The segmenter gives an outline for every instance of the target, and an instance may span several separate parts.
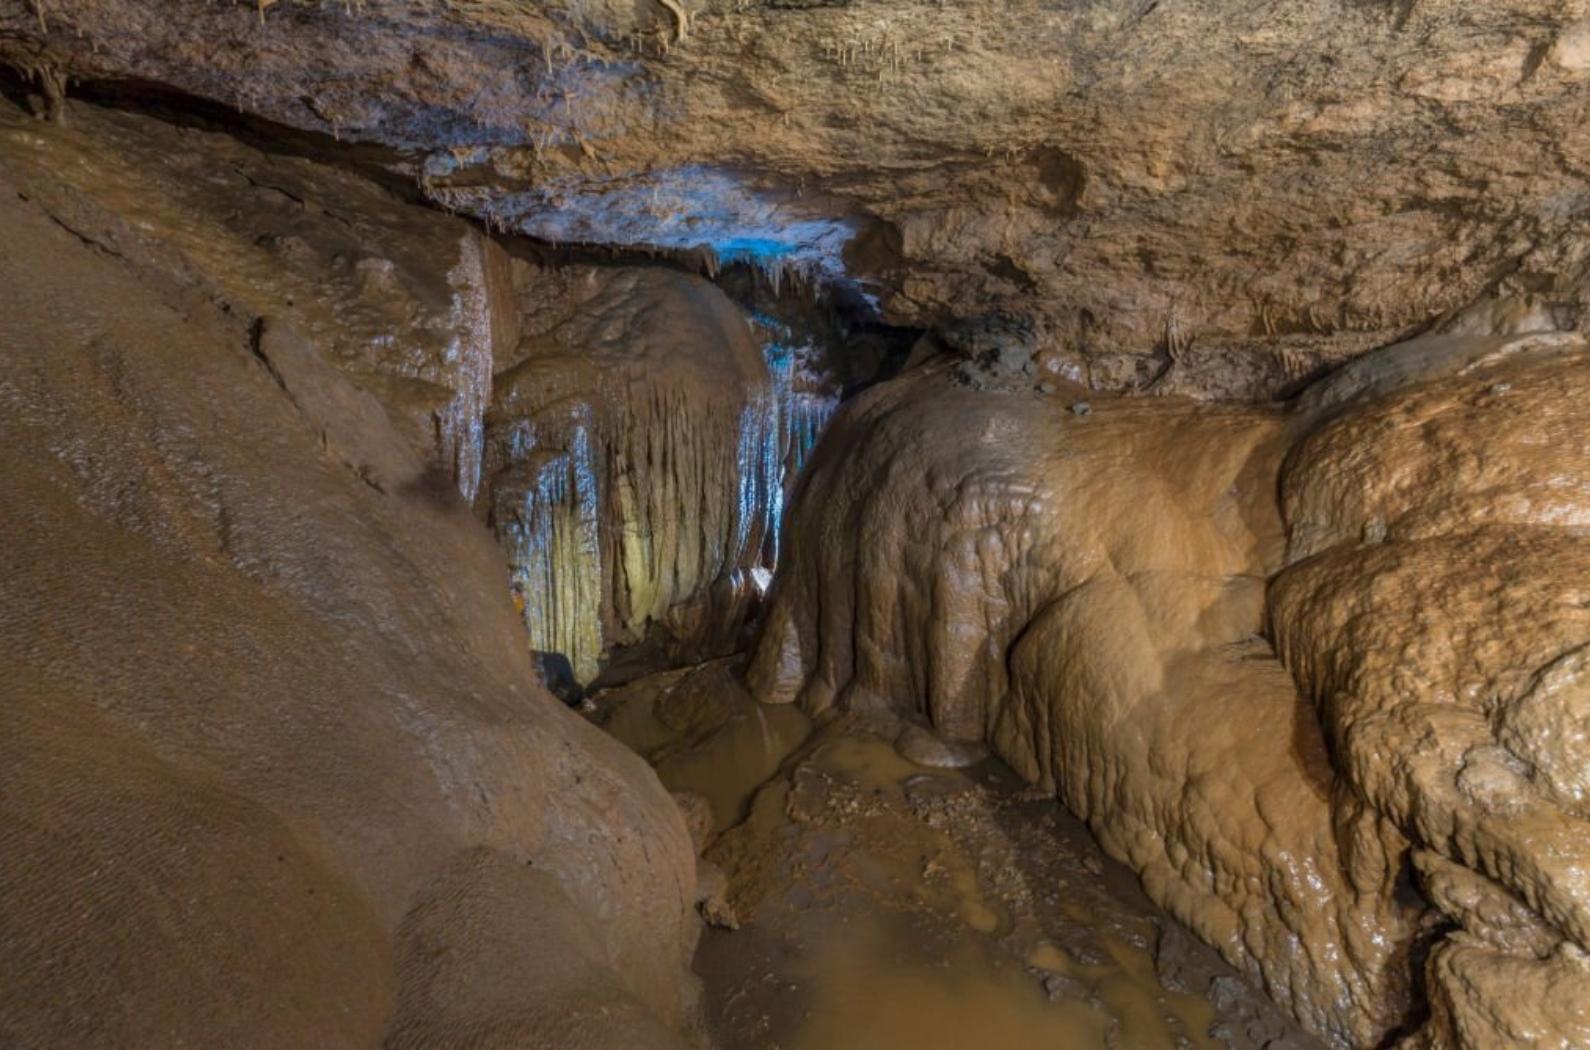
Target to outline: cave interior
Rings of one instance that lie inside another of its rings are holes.
[[[1590,87],[1587,0],[24,0],[0,4],[0,973],[0,1048],[385,1047],[395,1050],[965,1050],[1010,1046],[1128,1050],[1473,1050],[1590,1048]]]

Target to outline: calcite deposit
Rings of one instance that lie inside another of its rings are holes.
[[[1576,336],[1434,336],[1368,356],[1283,412],[1094,398],[1060,384],[971,384],[964,366],[939,357],[848,405],[813,460],[751,674],[760,696],[820,713],[835,708],[925,714],[944,736],[988,743],[1024,777],[1086,819],[1105,849],[1137,870],[1151,896],[1254,976],[1312,1030],[1343,1046],[1374,1046],[1418,1023],[1414,985],[1427,987],[1432,1015],[1417,1040],[1432,1047],[1583,1044],[1585,990],[1585,666],[1590,447],[1580,413],[1589,374],[1585,345]],[[1442,935],[1411,889],[1462,930]]]
[[[1578,1046],[1590,1038],[1590,827],[1584,779],[1590,764],[1590,709],[1583,663],[1590,636],[1590,432],[1581,415],[1590,377],[1584,344],[1562,337],[1486,346],[1449,374],[1389,394],[1351,401],[1295,448],[1283,477],[1283,504],[1293,540],[1292,563],[1271,590],[1271,613],[1281,654],[1319,710],[1344,791],[1339,810],[1373,816],[1397,833],[1361,834],[1355,851],[1413,865],[1434,905],[1459,929],[1436,943],[1426,974],[1433,1015],[1426,1041],[1432,1046]]]
[[[1281,521],[1267,491],[1283,449],[1283,419],[1272,411],[1133,400],[1094,400],[1085,416],[1072,411],[1081,390],[980,390],[958,381],[952,363],[940,360],[862,396],[846,408],[821,445],[804,482],[791,527],[789,558],[777,583],[750,677],[764,700],[797,700],[813,714],[835,707],[922,712],[951,739],[988,742],[1019,773],[1086,819],[1107,850],[1138,872],[1150,894],[1313,1027],[1344,1045],[1374,1045],[1406,1011],[1411,915],[1391,898],[1388,872],[1357,873],[1340,854],[1332,823],[1330,765],[1318,725],[1259,635],[1266,575],[1281,565]]]
[[[795,384],[799,350],[773,332],[758,334],[724,293],[703,279],[656,267],[546,269],[513,258],[503,262],[503,313],[512,320],[496,356],[491,408],[486,417],[486,511],[505,548],[534,647],[566,656],[579,683],[596,679],[604,656],[616,648],[650,645],[671,662],[731,652],[774,564],[784,493],[837,395]]]

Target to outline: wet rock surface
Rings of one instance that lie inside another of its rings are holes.
[[[0,1037],[32,1045],[682,1046],[1016,1044],[1306,1046],[1423,1048],[1590,1045],[1590,554],[1590,352],[1574,333],[1585,306],[1589,32],[1583,3],[1296,3],[528,2],[0,0],[0,132],[0,407],[4,407],[0,780],[0,939]],[[686,965],[704,922],[705,1028]],[[734,655],[766,598],[754,651]]]
[[[756,796],[746,821],[715,840],[707,855],[727,873],[738,931],[706,933],[695,966],[704,979],[707,1025],[724,1047],[858,1048],[883,1046],[1076,1045],[1107,1047],[1317,1047],[1176,922],[1149,906],[1129,872],[1104,857],[1079,822],[1045,800],[1023,800],[1019,780],[995,761],[961,771],[937,770],[903,760],[890,746],[893,724],[844,719],[818,729]]]
[[[739,647],[775,562],[785,490],[836,405],[843,382],[838,330],[806,333],[748,311],[703,278],[656,266],[550,265],[461,221],[403,201],[362,174],[302,156],[267,152],[200,121],[189,127],[75,103],[71,127],[62,129],[9,109],[3,129],[18,186],[69,226],[103,222],[109,250],[147,253],[183,281],[206,284],[226,309],[261,318],[251,335],[256,351],[288,394],[324,420],[320,439],[368,482],[384,491],[406,480],[402,463],[412,456],[453,482],[500,538],[543,679],[571,701],[627,648],[641,671],[728,653]],[[359,434],[362,419],[385,414],[399,433],[391,448]],[[326,400],[330,387],[350,391],[335,405]]]
[[[1590,1038],[1586,903],[1587,819],[1581,793],[1586,717],[1581,657],[1590,635],[1590,550],[1584,528],[1590,509],[1587,432],[1579,413],[1587,380],[1585,347],[1579,343],[1495,349],[1445,376],[1349,404],[1296,447],[1283,476],[1283,504],[1291,531],[1293,564],[1274,582],[1269,603],[1282,656],[1321,711],[1345,794],[1337,809],[1352,820],[1355,854],[1396,865],[1408,854],[1434,905],[1460,929],[1436,942],[1426,969],[1433,1017],[1424,1039],[1433,1046],[1576,1045]]]
[[[1268,492],[1286,446],[1280,413],[1160,401],[1095,399],[1087,416],[1067,410],[1076,392],[968,388],[951,361],[931,360],[848,404],[815,455],[791,520],[789,549],[749,671],[755,694],[821,715],[835,710],[923,715],[949,740],[985,742],[1043,795],[1058,795],[1143,882],[1148,893],[1315,1031],[1343,1045],[1373,1045],[1399,1025],[1411,1004],[1408,974],[1417,914],[1341,855],[1333,821],[1330,762],[1315,717],[1262,637],[1265,578],[1282,564],[1282,521]]]
[[[501,553],[464,502],[457,445],[421,440],[414,412],[446,419],[456,307],[474,296],[469,227],[303,163],[276,161],[196,135],[120,118],[100,130],[86,110],[61,127],[42,124],[0,105],[0,344],[3,348],[0,543],[0,901],[0,1039],[28,1046],[390,1046],[679,1047],[693,1009],[694,853],[679,811],[642,761],[540,690],[504,583]],[[308,202],[326,188],[357,217],[333,219]],[[389,357],[368,338],[393,336]]]
[[[565,654],[579,683],[592,683],[612,649],[652,642],[675,663],[734,651],[749,606],[760,595],[751,574],[770,571],[789,437],[787,397],[781,399],[761,346],[738,307],[706,280],[663,269],[585,267],[553,271],[505,258],[505,307],[514,329],[498,350],[486,429],[487,516],[506,547],[515,589],[535,648]]]
[[[786,756],[810,734],[812,722],[799,710],[758,704],[745,689],[737,671],[741,660],[733,658],[644,677],[623,686],[594,694],[588,706],[595,722],[650,761],[667,787],[691,800],[684,807],[703,826],[698,848],[717,833],[742,821],[753,794],[775,773]]]
[[[989,744],[1024,777],[1086,819],[1106,850],[1138,871],[1149,894],[1247,972],[1315,1032],[1343,1045],[1371,1045],[1419,1023],[1418,983],[1429,988],[1433,1016],[1416,1038],[1427,1046],[1572,1045],[1584,1037],[1577,1010],[1545,1004],[1581,979],[1582,695],[1585,428],[1577,416],[1587,352],[1576,337],[1452,335],[1396,346],[1355,364],[1284,414],[1094,399],[1086,417],[1059,408],[1074,395],[962,384],[953,360],[931,361],[846,408],[805,483],[826,496],[797,505],[789,552],[750,671],[758,695],[820,714],[838,709],[928,716],[940,734]],[[1501,990],[1528,985],[1541,992],[1532,1011]],[[963,435],[952,444],[924,440],[934,431]],[[1261,634],[1270,629],[1293,682]],[[1436,912],[1463,928],[1443,937]]]
[[[1129,1047],[1316,1047],[1316,1043],[1181,925],[1149,904],[1129,871],[1103,856],[1083,825],[1047,799],[1029,796],[1019,778],[977,746],[957,749],[956,769],[943,768],[941,740],[918,761],[903,755],[899,740],[933,735],[898,719],[845,717],[814,727],[792,707],[759,705],[740,682],[738,660],[656,674],[590,697],[591,717],[651,760],[684,812],[702,851],[697,906],[709,926],[694,965],[704,981],[703,1014],[709,1034],[724,1047],[955,1047],[982,1040]]]

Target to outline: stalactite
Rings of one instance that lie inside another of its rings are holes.
[[[565,654],[581,681],[594,677],[602,650],[601,619],[603,588],[600,529],[601,507],[590,408],[584,405],[572,416],[567,450],[551,452],[538,448],[533,425],[523,420],[514,426],[509,439],[522,479],[512,511],[497,522],[499,536],[509,555],[511,588],[522,610],[534,650]]]
[[[772,381],[775,417],[773,447],[763,465],[762,490],[766,495],[762,511],[766,525],[764,555],[765,568],[776,567],[781,546],[781,529],[785,495],[791,490],[821,431],[838,407],[839,399],[835,383],[815,384],[806,363],[817,351],[809,344],[799,344],[776,336],[765,339],[764,354]],[[762,326],[773,323],[763,319]]]
[[[438,415],[439,453],[443,462],[449,466],[464,500],[473,502],[480,485],[485,431],[484,419],[491,392],[492,368],[491,314],[480,240],[471,233],[461,242],[459,260],[447,276],[453,290],[450,317],[450,336],[444,352],[444,366],[450,375],[454,396]]]
[[[527,336],[514,364],[499,374],[489,421],[490,516],[506,547],[534,646],[567,655],[577,678],[586,683],[598,672],[603,655],[617,647],[660,641],[682,659],[721,651],[730,646],[774,567],[786,490],[838,397],[814,387],[809,348],[754,337],[741,312],[711,284],[669,270],[580,271],[553,294],[542,288],[526,294]]]

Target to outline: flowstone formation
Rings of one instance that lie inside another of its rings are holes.
[[[749,674],[757,695],[821,714],[835,708],[924,716],[949,741],[985,741],[1041,792],[1058,794],[1151,894],[1319,1034],[1339,1046],[1378,1046],[1421,1017],[1414,986],[1427,986],[1432,1016],[1416,1040],[1431,1047],[1582,1044],[1584,1029],[1584,709],[1586,456],[1582,403],[1587,350],[1575,336],[1438,337],[1381,351],[1307,394],[1292,412],[1094,398],[1062,382],[1000,373],[972,382],[965,364],[941,355],[847,405],[818,449],[791,521],[790,544]],[[1426,981],[1413,975],[1433,938]],[[1272,631],[1294,683],[1264,638]],[[1443,936],[1437,912],[1464,927]]]
[[[1020,774],[1085,819],[1107,851],[1137,871],[1151,895],[1314,1030],[1342,1045],[1375,1045],[1407,1009],[1406,966],[1413,926],[1384,885],[1355,886],[1333,836],[1329,769],[1322,734],[1259,635],[1266,575],[1281,565],[1281,519],[1262,495],[1283,450],[1283,422],[1275,411],[1095,398],[1081,414],[1082,390],[1068,384],[980,389],[965,382],[957,362],[940,358],[855,400],[840,414],[810,466],[791,523],[790,544],[751,669],[751,682],[763,700],[796,700],[813,715],[836,707],[926,714],[939,733],[954,740],[985,741]]]
[[[454,303],[474,296],[468,272],[448,283],[474,233],[460,221],[406,205],[309,161],[270,159],[216,136],[68,106],[69,128],[47,127],[0,103],[0,345],[3,349],[0,528],[0,856],[0,1041],[29,1046],[345,1046],[682,1047],[693,1010],[694,851],[680,811],[641,761],[536,686],[522,627],[506,594],[500,551],[463,502],[452,460],[416,444],[416,410],[428,418],[453,399],[428,378],[352,372],[346,358],[374,353],[365,324],[390,333],[394,372],[449,346]],[[345,324],[316,327],[341,306]]]
[[[695,907],[732,926],[735,913],[689,832],[739,822],[755,786],[838,772],[787,748],[839,738],[852,711],[913,762],[959,770],[994,752],[1043,798],[1060,798],[1161,904],[1319,1037],[1338,1047],[1590,1046],[1590,439],[1584,318],[1590,294],[1590,0],[173,0],[0,0],[0,93],[0,138],[0,407],[6,409],[1,737],[0,943],[18,976],[0,990],[0,1043],[675,1046],[693,1029]],[[612,724],[696,799],[690,827],[649,770],[547,697],[538,674],[568,699],[617,684],[630,714]],[[743,684],[732,661],[639,676],[740,649],[763,616]],[[815,333],[838,317],[866,319],[867,340]],[[704,771],[726,755],[732,790]]]
[[[1338,817],[1358,856],[1381,867],[1411,863],[1429,900],[1457,928],[1436,942],[1425,974],[1433,1017],[1420,1045],[1572,1047],[1590,1043],[1590,681],[1586,671],[1590,642],[1590,436],[1581,412],[1590,390],[1590,358],[1577,336],[1507,341],[1470,339],[1450,346],[1444,374],[1396,393],[1316,406],[1331,417],[1296,446],[1282,476],[1283,505],[1291,539],[1289,566],[1272,587],[1270,609],[1280,653],[1320,712],[1339,774]],[[1340,387],[1374,379],[1373,357],[1342,377]]]
[[[576,682],[591,683],[609,652],[626,647],[652,647],[654,658],[675,664],[731,651],[774,566],[784,494],[838,396],[821,373],[811,372],[813,347],[792,345],[774,328],[757,335],[739,308],[706,280],[665,269],[573,267],[545,271],[516,258],[503,260],[505,332],[497,356],[487,432],[487,513],[508,554],[514,588],[535,648],[567,657]]]
[[[749,314],[707,281],[659,267],[550,266],[518,257],[472,226],[405,203],[359,174],[246,147],[232,137],[81,107],[67,132],[11,115],[11,141],[29,146],[14,159],[28,194],[70,212],[93,206],[129,219],[116,236],[136,239],[137,221],[160,225],[158,252],[179,270],[201,272],[230,305],[264,316],[288,311],[293,329],[385,403],[406,449],[452,483],[498,531],[534,649],[568,659],[576,684],[589,683],[612,650],[647,643],[648,660],[673,663],[732,650],[774,564],[785,492],[838,400],[842,380],[827,347],[772,316]],[[360,469],[379,488],[396,483],[383,458],[397,451],[376,449]]]
[[[1100,390],[1158,386],[1191,394],[1271,395],[1489,293],[1535,296],[1560,324],[1576,323],[1587,303],[1584,221],[1590,153],[1590,11],[1583,0],[1099,0],[1087,3],[885,0],[812,3],[781,0],[314,0],[240,1],[2,0],[0,59],[38,75],[42,102],[69,79],[160,86],[296,127],[408,151],[394,162],[438,201],[547,241],[694,249],[821,279],[873,298],[888,321],[921,326],[996,311],[1031,313]]]

